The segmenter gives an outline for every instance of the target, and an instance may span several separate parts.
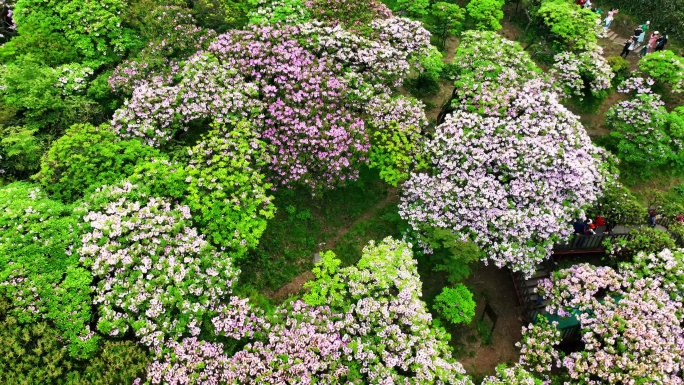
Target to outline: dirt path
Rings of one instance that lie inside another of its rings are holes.
[[[381,210],[390,204],[396,201],[398,197],[398,190],[393,187],[388,189],[388,195],[361,215],[353,222],[342,228],[332,237],[327,240],[324,245],[319,248],[317,252],[332,250],[340,239],[341,239],[358,224],[367,220],[373,217]],[[314,278],[313,272],[307,270],[292,279],[292,280],[269,296],[273,300],[280,302],[293,295],[300,293],[303,289],[303,285]]]

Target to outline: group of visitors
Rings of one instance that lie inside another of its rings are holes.
[[[575,234],[584,235],[596,235],[596,230],[601,231],[605,235],[611,233],[614,226],[612,223],[607,222],[605,218],[599,215],[594,220],[590,219],[582,220],[577,218],[573,225]]]
[[[650,25],[650,21],[648,21],[644,24],[640,25],[635,28],[633,35],[624,42],[623,50],[619,56],[626,58],[630,52],[639,50],[639,57],[641,58],[653,52],[663,50],[668,41],[667,33],[663,32],[662,36],[659,31],[652,32],[647,44],[644,44],[646,33],[649,29]],[[607,29],[606,24],[604,24],[604,29]],[[616,8],[614,12],[618,12]],[[609,28],[611,24],[607,24]],[[609,22],[612,23],[612,18]]]

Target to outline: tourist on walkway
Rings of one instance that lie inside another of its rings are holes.
[[[591,219],[589,219],[585,222],[585,226],[583,231],[585,235],[594,235],[596,234],[594,230],[595,228],[596,227]]]
[[[684,216],[681,212],[680,215],[679,213],[676,219],[676,221],[680,223],[684,222]]]
[[[651,209],[647,212],[649,212],[648,226],[653,228],[656,226],[657,212],[653,209]]]
[[[659,33],[660,32],[656,31],[650,36],[648,46],[648,51],[647,51],[649,54],[655,51],[656,43],[659,37]]]
[[[632,50],[635,42],[634,41],[631,37],[624,42],[624,46],[622,51],[620,55],[621,57],[626,58],[631,50]]]
[[[642,30],[641,34],[638,37],[638,44],[641,45],[642,45],[645,39],[646,32],[648,31],[650,23],[650,21],[647,21],[646,23],[640,26]]]
[[[603,26],[603,30],[604,36],[607,32],[607,31],[610,27],[613,21],[613,14],[611,13],[612,11],[608,13],[608,14],[604,20]]]
[[[656,42],[655,51],[662,51],[667,43],[668,40],[667,35],[666,33],[662,33],[664,34],[659,38],[658,38]]]

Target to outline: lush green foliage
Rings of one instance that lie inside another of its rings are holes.
[[[456,35],[460,34],[465,16],[465,10],[456,4],[441,1],[433,3],[430,7],[431,13],[430,12],[431,18],[429,24],[430,29],[433,34],[439,38],[439,46],[443,51],[447,39],[449,35]]]
[[[68,202],[72,202],[104,185],[116,183],[121,181],[133,173],[135,166],[145,161],[162,156],[160,152],[154,148],[144,145],[138,140],[122,140],[106,125],[95,127],[89,124],[78,124],[69,128],[62,137],[55,141],[41,163],[41,170],[34,178],[41,183],[41,186],[54,197]]]
[[[630,71],[630,67],[629,62],[625,59],[618,55],[611,55],[606,58],[608,64],[615,75],[613,79],[614,84],[619,84],[629,77]]]
[[[638,224],[642,223],[647,213],[645,208],[637,199],[628,188],[616,181],[611,181],[604,189],[602,197],[598,200],[595,206],[588,211],[588,215],[594,217],[599,215],[615,223],[630,224]]]
[[[684,89],[684,58],[668,50],[654,52],[639,60],[639,69],[647,75],[659,81],[670,84],[674,92],[682,92]]]
[[[549,29],[550,33],[557,36],[557,42],[562,46],[558,47],[567,51],[582,50],[597,42],[597,32],[599,27],[597,23],[598,15],[590,10],[576,5],[572,2],[565,0],[542,1],[537,14],[544,26]]]
[[[420,18],[426,16],[428,13],[429,8],[431,4],[430,0],[397,0],[397,8],[404,13],[409,17],[416,18]]]
[[[438,314],[447,321],[453,324],[457,324],[462,323],[466,324],[470,322],[475,315],[475,310],[476,304],[470,291],[464,284],[457,284],[453,287],[445,287],[439,295],[435,298],[434,307]]]
[[[467,22],[476,29],[481,30],[497,31],[502,28],[500,22],[503,17],[503,12],[504,0],[472,0],[466,5],[467,17]]]
[[[267,191],[272,185],[264,181],[265,176],[260,171],[268,160],[263,142],[259,140],[249,124],[243,122],[238,124],[231,130],[226,130],[223,126],[217,125],[194,147],[190,151],[192,157],[187,168],[188,195],[185,200],[195,214],[194,219],[212,242],[222,247],[227,247],[241,254],[256,245],[266,226],[267,220],[273,217],[274,207]]]
[[[682,171],[684,166],[684,153],[682,149],[684,145],[684,121],[679,113],[683,110],[676,110],[673,115],[668,113],[659,95],[652,92],[643,83],[643,79],[635,78],[626,86],[635,88],[636,92],[631,100],[621,102],[610,109],[606,116],[606,123],[611,129],[610,137],[617,141],[617,155],[624,163],[626,168],[633,168],[632,172],[644,178],[650,177],[663,166],[668,165],[668,171],[675,173]]]
[[[40,165],[40,158],[44,151],[44,139],[36,134],[38,130],[17,126],[9,126],[7,127],[0,125],[0,166],[0,172],[6,179],[26,177],[39,169]]]
[[[30,129],[51,128],[59,131],[75,123],[83,123],[97,116],[100,112],[100,107],[85,96],[87,80],[93,73],[93,68],[76,64],[69,64],[54,68],[42,65],[34,56],[27,55],[21,57],[15,62],[0,66],[0,96],[5,105],[14,109],[23,116],[23,125]]]
[[[657,253],[665,249],[676,250],[676,245],[674,241],[667,232],[655,228],[645,227],[639,227],[628,231],[631,236],[629,240],[623,239],[607,239],[603,242],[606,248],[606,252],[610,257],[625,256],[630,257],[638,253],[643,252],[648,254]]]
[[[49,65],[56,65],[74,62],[89,61],[94,68],[101,64],[113,62],[122,57],[130,50],[138,47],[140,43],[133,30],[125,26],[125,18],[127,2],[122,0],[107,0],[94,2],[81,0],[17,0],[13,16],[16,23],[18,36],[14,37],[9,44],[0,50],[4,53],[11,50],[15,54],[31,53],[37,55],[41,61]]]
[[[8,302],[7,315],[12,315],[19,324],[31,324],[44,321],[52,322],[69,347],[69,355],[76,357],[90,357],[97,348],[99,337],[90,333],[89,326],[91,319],[91,287],[92,277],[89,272],[79,267],[77,249],[82,231],[80,219],[72,213],[72,208],[48,199],[39,187],[25,183],[15,183],[0,189],[0,276],[0,296]]]

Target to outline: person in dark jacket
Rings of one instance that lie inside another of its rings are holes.
[[[666,44],[667,44],[668,38],[666,33],[662,33],[664,34],[658,39],[657,38],[656,44],[655,51],[661,51],[664,49]]]
[[[622,51],[620,55],[621,57],[626,58],[628,55],[630,51],[630,49],[633,43],[634,43],[632,38],[628,38],[624,43],[624,46]]]

